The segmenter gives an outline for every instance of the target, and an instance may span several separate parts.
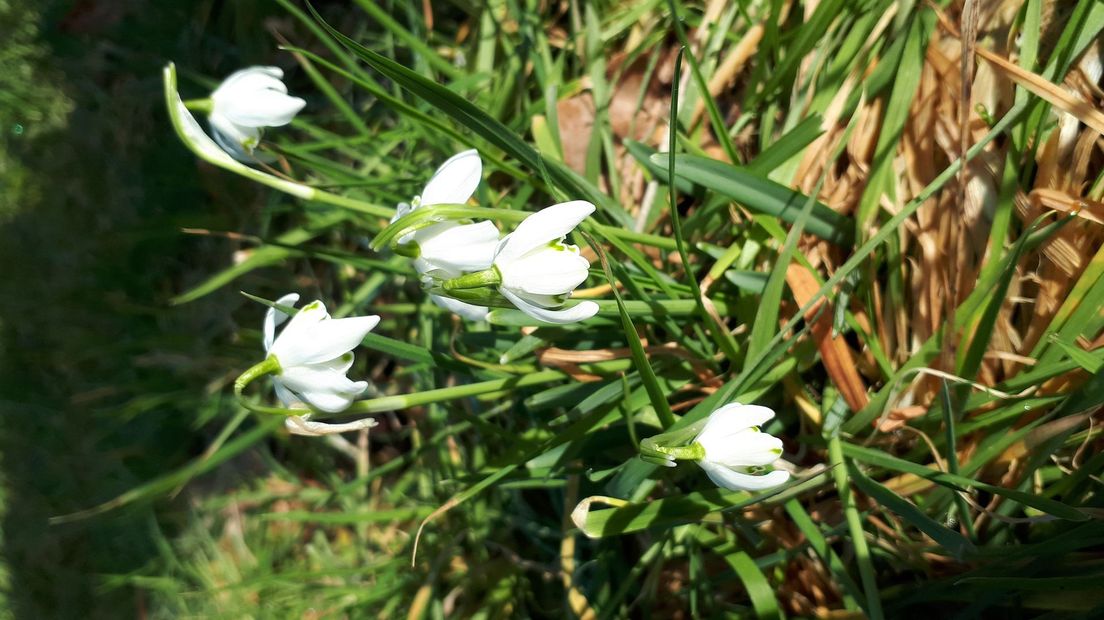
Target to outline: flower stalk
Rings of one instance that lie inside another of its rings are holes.
[[[441,286],[446,291],[480,288],[486,286],[496,286],[501,283],[502,279],[500,272],[495,266],[489,268],[478,272],[466,274],[462,276],[444,281]]]
[[[281,370],[280,365],[276,357],[269,355],[265,359],[249,368],[240,375],[234,382],[234,393],[237,398],[243,405],[247,405],[244,400],[244,390],[249,384],[257,379],[270,374],[279,374]]]
[[[675,461],[685,460],[700,461],[705,455],[705,449],[700,443],[694,442],[688,445],[676,446],[664,445],[656,441],[658,436],[644,439],[640,442],[639,449],[641,457],[653,463],[669,467],[676,467]]]

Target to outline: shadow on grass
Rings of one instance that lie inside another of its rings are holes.
[[[0,444],[3,485],[3,559],[7,582],[0,603],[20,617],[134,617],[145,605],[139,592],[105,586],[106,577],[138,571],[158,555],[155,531],[173,530],[176,513],[168,503],[148,504],[64,526],[48,526],[49,517],[88,508],[177,467],[205,446],[208,438],[194,428],[205,395],[198,389],[226,371],[225,358],[211,343],[227,342],[232,326],[224,310],[235,306],[230,292],[182,308],[169,308],[164,301],[227,261],[226,244],[179,234],[183,225],[229,226],[247,210],[220,219],[201,185],[194,158],[178,145],[161,107],[160,67],[168,58],[184,59],[194,69],[207,71],[236,64],[242,56],[227,44],[234,19],[253,19],[260,3],[241,2],[222,16],[205,0],[150,4],[106,1],[46,2],[41,6],[42,32],[40,40],[58,83],[46,84],[47,71],[25,81],[28,88],[68,94],[74,109],[62,129],[0,143],[21,166],[24,194],[4,198],[18,209],[0,222]],[[4,125],[23,125],[17,108],[0,109]],[[232,179],[218,180],[235,192],[253,191]],[[152,527],[156,507],[160,527]]]

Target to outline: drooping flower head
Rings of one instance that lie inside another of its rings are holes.
[[[697,462],[714,483],[726,489],[751,491],[767,489],[785,483],[789,478],[789,473],[781,469],[772,469],[771,465],[778,461],[783,451],[781,440],[761,430],[761,426],[775,416],[774,410],[762,406],[731,403],[713,412],[695,440],[704,450],[704,456]]]
[[[291,319],[278,336],[275,332],[277,327],[287,319],[287,314],[274,308],[268,310],[263,324],[265,352],[279,364],[279,370],[272,377],[277,396],[289,408],[301,408],[305,405],[322,411],[334,413],[346,410],[367,387],[367,381],[350,381],[346,375],[353,362],[352,351],[379,322],[378,315],[332,319],[321,301],[314,301],[304,307]],[[277,305],[294,306],[300,295],[293,293],[282,297],[277,301]]]
[[[443,221],[405,235],[399,241],[400,246],[413,244],[417,249],[415,267],[419,274],[442,280],[457,277],[466,272],[483,270],[490,267],[499,238],[499,231],[492,222],[461,223],[456,221]],[[393,221],[421,207],[444,204],[465,204],[475,192],[481,179],[482,165],[478,152],[473,149],[454,155],[438,168],[421,193],[409,204],[400,204]],[[489,309],[431,293],[432,302],[469,320],[484,320]]]
[[[590,262],[581,255],[578,247],[564,243],[565,237],[595,210],[594,205],[585,201],[572,201],[551,206],[532,214],[519,224],[515,230],[500,241],[493,256],[493,264],[501,279],[498,290],[509,301],[526,314],[543,321],[562,324],[580,321],[594,316],[598,310],[597,304],[587,301],[566,309],[560,309],[576,287],[587,279]]]
[[[213,137],[219,145],[236,159],[246,163],[255,162],[253,152],[260,140],[263,127],[276,127],[288,124],[305,105],[304,99],[288,95],[287,87],[282,81],[283,71],[276,67],[255,66],[237,71],[227,77],[211,95],[212,106],[208,119],[210,123]]]

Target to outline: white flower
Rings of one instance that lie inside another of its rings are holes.
[[[599,309],[596,303],[587,301],[570,308],[558,310],[578,285],[588,277],[589,261],[580,255],[578,246],[563,244],[565,237],[595,209],[591,203],[584,201],[572,201],[551,206],[532,214],[519,224],[515,230],[500,241],[492,262],[500,277],[499,292],[520,310],[532,317],[546,322],[564,324],[584,320],[595,315]]]
[[[315,188],[269,174],[248,166],[237,160],[205,133],[185,104],[177,91],[177,82],[175,64],[169,63],[163,70],[165,98],[171,123],[182,141],[190,150],[202,159],[212,164],[283,192],[308,200],[314,199],[319,192]]]
[[[770,470],[769,466],[777,461],[782,453],[782,442],[777,438],[760,430],[762,424],[774,417],[775,413],[768,407],[731,403],[713,412],[695,440],[704,450],[705,454],[698,462],[713,482],[719,486],[731,490],[762,490],[781,485],[789,479],[789,472],[781,469]]]
[[[379,322],[379,316],[372,316],[331,319],[321,301],[314,301],[303,308],[290,320],[279,336],[275,336],[275,328],[287,319],[286,314],[274,308],[268,309],[264,323],[264,345],[267,354],[279,363],[279,370],[272,378],[278,398],[289,408],[303,408],[304,404],[315,409],[333,413],[345,410],[367,387],[367,381],[350,381],[345,375],[353,363],[352,351]],[[277,305],[294,306],[300,295],[292,293],[277,300]]]
[[[235,72],[225,79],[211,95],[212,107],[208,118],[215,141],[238,161],[249,163],[256,161],[252,153],[260,140],[263,128],[287,125],[305,105],[304,99],[287,95],[287,88],[282,81],[283,71],[276,67],[254,66]]]
[[[418,249],[418,258],[414,259],[417,273],[440,279],[458,278],[464,272],[485,270],[490,267],[499,239],[499,231],[491,221],[468,224],[445,220],[401,237],[399,245],[414,243]],[[481,179],[482,165],[477,151],[473,149],[454,155],[438,168],[419,196],[414,198],[411,205],[401,204],[393,221],[421,207],[442,204],[465,204],[475,192]],[[470,320],[482,320],[486,318],[487,308],[432,294],[431,300],[439,306]]]

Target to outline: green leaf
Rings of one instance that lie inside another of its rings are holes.
[[[866,476],[852,464],[847,464],[851,480],[858,489],[872,498],[875,502],[900,516],[906,521],[929,536],[938,544],[948,551],[960,562],[975,551],[974,545],[960,534],[938,523],[926,515],[914,505],[887,488]]]
[[[725,196],[753,211],[770,214],[792,224],[797,220],[803,206],[809,198],[801,193],[739,167],[716,160],[692,155],[677,155],[676,160],[678,177],[684,178]],[[817,201],[806,225],[807,232],[838,245],[849,246],[854,238],[850,220]],[[658,164],[665,163],[665,154],[653,155],[653,161]]]
[[[626,226],[631,224],[631,218],[615,201],[561,163],[550,158],[545,158],[513,131],[469,101],[445,87],[360,44],[329,25],[317,12],[309,2],[308,7],[316,20],[335,39],[370,66],[451,117],[525,165],[534,172],[546,171],[553,182],[575,197],[593,202],[617,222]]]
[[[821,487],[828,479],[827,470],[769,491],[753,495],[743,491],[729,491],[717,488],[680,496],[671,496],[640,503],[621,502],[618,507],[585,511],[585,520],[581,510],[576,522],[586,536],[593,538],[621,535],[653,528],[667,528],[682,524],[709,521],[717,522],[720,518],[719,513],[737,510],[761,502],[772,505],[784,502],[803,493]]]
[[[953,490],[962,491],[972,487],[1001,496],[1059,518],[1074,521],[1085,521],[1090,517],[1079,509],[1048,498],[1016,490],[989,484],[965,477],[942,472],[886,454],[880,451],[848,443],[843,443],[843,453],[852,458],[873,465],[896,471],[912,474]]]
[[[704,530],[698,530],[697,541],[723,558],[734,571],[743,584],[758,618],[781,618],[778,602],[774,594],[774,589],[756,563],[747,552],[740,550],[737,545],[721,536],[716,536]]]

